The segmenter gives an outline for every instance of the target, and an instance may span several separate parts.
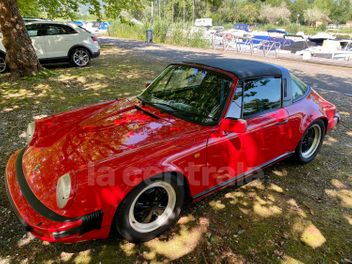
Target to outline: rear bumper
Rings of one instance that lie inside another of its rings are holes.
[[[334,116],[329,118],[328,121],[327,128],[327,132],[329,132],[335,128],[339,123],[341,119],[339,113],[335,113]]]
[[[92,52],[92,58],[96,58],[99,57],[101,52],[99,48],[99,50],[95,52]]]
[[[334,128],[337,124],[338,126],[338,122],[339,124],[341,117],[340,119],[340,114],[338,113],[336,113],[334,117]]]
[[[51,242],[74,242],[92,239],[108,237],[109,232],[109,228],[102,227],[103,213],[102,209],[79,217],[74,217],[72,218],[59,215],[49,209],[38,200],[36,202],[28,193],[28,189],[22,185],[21,172],[19,169],[21,169],[23,150],[11,156],[6,168],[5,186],[8,198],[11,205],[18,218],[24,227],[25,231],[29,231],[35,236],[43,240]]]

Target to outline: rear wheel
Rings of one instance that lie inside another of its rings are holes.
[[[325,125],[323,121],[321,120],[317,120],[310,125],[303,135],[301,140],[296,150],[296,157],[299,162],[303,164],[307,163],[313,160],[316,156],[320,150],[325,134]]]
[[[7,67],[5,59],[5,56],[1,55],[0,56],[0,73],[2,73],[6,71]]]
[[[86,48],[80,47],[76,48],[71,52],[70,61],[71,59],[71,64],[77,67],[83,67],[87,66],[90,62],[91,58],[91,56],[89,52]]]
[[[183,204],[185,195],[183,186],[180,185],[176,176],[166,175],[168,176],[153,178],[147,182],[142,183],[129,193],[120,206],[116,215],[115,224],[119,233],[128,240],[134,242],[141,242],[150,240],[157,236],[169,228],[178,218]]]

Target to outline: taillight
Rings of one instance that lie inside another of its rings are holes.
[[[97,43],[98,39],[96,36],[92,35],[91,38],[95,43],[96,41]]]
[[[328,119],[330,119],[334,118],[334,117],[336,113],[336,107],[337,106],[333,105],[331,107],[326,110],[326,112]]]

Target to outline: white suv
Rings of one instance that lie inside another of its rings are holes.
[[[32,22],[26,23],[26,29],[32,41],[33,46],[41,63],[48,63],[64,61],[68,61],[75,66],[80,67],[87,66],[92,58],[98,57],[100,54],[100,47],[96,37],[86,30],[73,24],[67,24],[50,21],[34,21]],[[2,44],[0,32],[0,73],[6,70],[5,58],[6,54],[4,46]]]

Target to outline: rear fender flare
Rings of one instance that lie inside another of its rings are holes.
[[[83,45],[75,45],[71,47],[69,51],[67,56],[69,57],[67,58],[70,58],[73,51],[77,48],[82,48],[86,49],[89,53],[92,58],[92,54],[93,55],[90,49]]]

